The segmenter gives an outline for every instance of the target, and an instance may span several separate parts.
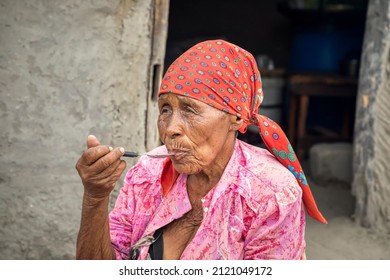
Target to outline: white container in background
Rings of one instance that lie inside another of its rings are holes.
[[[263,77],[262,80],[262,86],[264,98],[260,108],[263,106],[281,106],[283,102],[283,90],[285,82],[284,78],[280,77]]]

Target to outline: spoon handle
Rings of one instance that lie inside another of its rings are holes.
[[[172,154],[154,154],[144,153],[143,155],[146,155],[150,157],[158,158],[162,158],[172,156]],[[138,157],[142,155],[142,154],[136,153],[138,152],[125,151],[123,155],[125,157]]]
[[[123,155],[125,157],[136,157],[140,156],[139,153],[135,152],[125,151]]]

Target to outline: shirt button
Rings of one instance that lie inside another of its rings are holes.
[[[205,207],[204,210],[204,212],[208,212],[209,208],[207,207]]]

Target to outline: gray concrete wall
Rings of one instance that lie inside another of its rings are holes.
[[[360,74],[355,126],[353,170],[354,176],[352,187],[356,198],[356,218],[359,223],[370,228],[374,231],[380,233],[390,233],[390,163],[389,159],[390,151],[390,46],[390,2],[386,0],[370,0],[368,10]]]
[[[0,259],[73,259],[80,216],[82,187],[74,166],[84,148],[87,135],[93,133],[105,143],[114,146],[122,146],[130,150],[141,151],[145,150],[145,120],[149,82],[149,61],[151,56],[152,0],[84,0],[51,1],[45,0],[1,0],[0,5],[0,111],[1,117],[0,142]]]

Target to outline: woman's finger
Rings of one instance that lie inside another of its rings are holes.
[[[107,168],[95,175],[96,178],[103,179],[110,177],[112,177],[115,172],[120,165],[122,161],[123,160],[118,159],[108,166]]]
[[[107,177],[109,178],[109,185],[113,188],[114,188],[116,183],[122,174],[126,167],[126,162],[122,160],[121,160],[119,165],[118,166],[111,175],[111,176]]]
[[[123,148],[115,148],[113,150],[101,157],[90,165],[90,169],[93,173],[97,174],[102,172],[111,166],[114,162],[119,160],[123,156],[124,150]]]

